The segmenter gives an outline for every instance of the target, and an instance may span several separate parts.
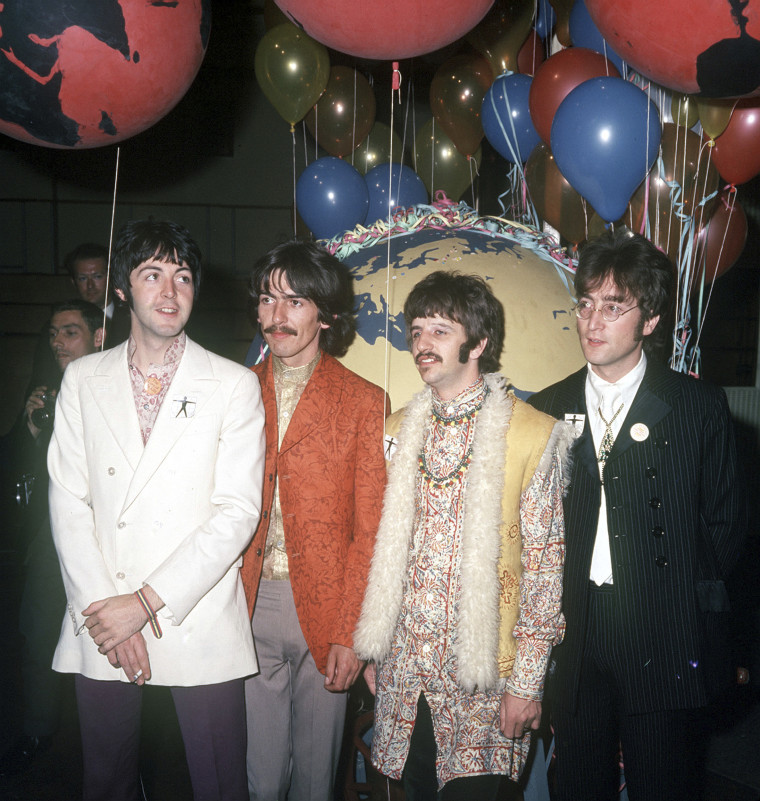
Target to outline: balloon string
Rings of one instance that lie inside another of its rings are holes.
[[[386,433],[385,422],[390,411],[387,407],[389,395],[390,349],[390,311],[392,299],[391,294],[391,250],[392,228],[392,216],[389,202],[388,207],[388,228],[386,258],[385,321],[384,362],[383,378],[384,400],[384,434]],[[392,66],[392,85],[390,97],[389,165],[389,201],[392,197],[393,140],[395,119],[394,100],[394,87],[398,82],[400,100],[400,73],[398,69],[398,64],[394,62]]]
[[[120,146],[117,145],[114,178],[114,183],[110,224],[108,254],[108,261],[106,273],[106,283],[105,296],[106,302],[103,309],[103,331],[106,332],[107,315],[106,310],[108,305],[107,300],[109,295],[110,285],[111,268],[113,241],[115,221],[115,212],[120,161]],[[104,350],[106,336],[101,339],[100,350]]]
[[[296,187],[297,180],[296,177],[296,145],[295,126],[291,124],[292,154],[293,189],[293,234],[296,235],[297,231],[297,210]]]
[[[356,146],[356,122],[358,109],[357,108],[357,85],[358,73],[355,68],[353,71],[353,107],[352,132],[351,165],[354,166],[354,153]]]
[[[729,192],[729,196],[728,200],[721,199],[721,201],[728,210],[728,218],[724,227],[722,238],[712,277],[709,279],[710,285],[707,297],[704,303],[704,309],[700,308],[699,325],[695,339],[694,352],[690,366],[690,373],[698,352],[698,347],[708,308],[714,288],[714,283],[721,263],[729,226],[734,212],[736,200],[736,187],[732,186]],[[702,286],[707,279],[707,240],[709,230],[705,232],[702,262],[703,266],[702,273],[703,278]]]

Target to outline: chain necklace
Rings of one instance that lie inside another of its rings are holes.
[[[610,453],[614,443],[614,437],[612,429],[612,424],[621,412],[625,404],[622,401],[621,404],[615,412],[609,421],[603,416],[601,405],[598,408],[598,413],[605,426],[605,430],[603,436],[599,449],[597,460],[604,465]]]

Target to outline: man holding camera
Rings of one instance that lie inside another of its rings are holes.
[[[37,386],[27,399],[23,413],[13,428],[2,440],[2,457],[15,481],[20,526],[29,542],[25,559],[25,579],[20,608],[19,623],[24,642],[22,654],[23,704],[23,732],[0,761],[0,775],[10,775],[24,770],[38,754],[46,749],[59,725],[60,705],[60,676],[50,667],[60,631],[61,614],[66,602],[57,555],[52,540],[48,517],[46,456],[53,425],[56,386]],[[95,305],[79,298],[56,304],[52,309],[48,337],[50,350],[61,375],[71,361],[97,350],[103,343],[102,310]]]

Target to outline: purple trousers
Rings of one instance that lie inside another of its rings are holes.
[[[172,687],[171,691],[183,739],[195,801],[247,801],[246,748],[246,723],[243,678],[218,684],[190,687]],[[118,681],[99,681],[76,675],[75,685],[83,748],[84,771],[83,790],[84,801],[139,801],[142,797],[139,778],[139,738],[142,692],[139,686]]]

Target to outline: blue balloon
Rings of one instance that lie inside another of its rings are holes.
[[[299,177],[296,186],[296,203],[297,209],[305,223],[317,238],[328,239],[338,234],[351,229],[364,221],[369,203],[368,189],[363,177],[351,164],[336,157],[328,156],[317,159],[304,170]]]
[[[646,176],[658,153],[661,133],[660,121],[656,106],[639,87],[620,78],[600,77],[583,82],[569,93],[557,109],[551,128],[551,149],[560,171],[575,190],[589,201],[600,216],[608,222],[617,220],[622,216],[633,193]]]
[[[496,78],[484,97],[481,109],[481,122],[486,138],[498,153],[510,162],[521,163],[526,161],[534,148],[541,140],[532,120],[529,109],[529,94],[532,78],[521,73],[503,74]]]
[[[605,55],[617,68],[621,75],[625,75],[623,59],[615,52],[604,38],[593,21],[586,7],[584,0],[575,0],[569,19],[569,29],[572,42],[574,46],[587,48]]]
[[[364,179],[368,188],[369,200],[369,205],[365,221],[368,226],[379,220],[387,220],[390,212],[399,207],[407,208],[416,204],[423,204],[428,202],[428,194],[422,179],[410,167],[396,163],[391,164],[386,162],[375,167],[367,173]]]
[[[546,40],[551,34],[556,23],[556,13],[548,0],[538,0],[538,7],[535,28],[536,32],[541,39]]]

